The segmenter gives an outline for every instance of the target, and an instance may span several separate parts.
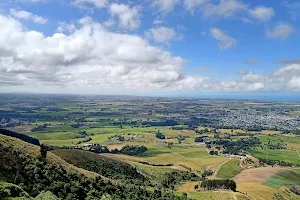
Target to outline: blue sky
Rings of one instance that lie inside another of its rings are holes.
[[[296,93],[300,92],[300,13],[300,2],[295,0],[280,1],[276,0],[149,0],[115,0],[6,0],[0,4],[0,25],[5,32],[0,38],[0,87],[2,91],[35,92],[126,94],[162,94],[167,92],[172,94],[201,93],[229,93],[233,92],[246,93],[279,93],[283,92]]]

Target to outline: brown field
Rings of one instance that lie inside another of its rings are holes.
[[[234,180],[237,182],[249,182],[262,183],[266,180],[270,178],[277,173],[281,171],[287,170],[289,169],[286,169],[278,167],[265,167],[261,168],[256,168],[246,169],[241,172],[241,173],[234,177]]]
[[[183,184],[179,187],[178,187],[177,191],[182,192],[194,192],[196,191],[194,187],[195,187],[195,185],[199,184],[199,181],[195,182],[187,182]]]

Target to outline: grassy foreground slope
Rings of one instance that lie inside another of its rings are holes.
[[[185,195],[177,194],[167,191],[163,191],[158,188],[150,191],[145,188],[135,186],[131,184],[116,184],[109,181],[105,181],[99,177],[91,178],[77,172],[74,167],[49,151],[47,158],[39,155],[39,146],[35,146],[14,138],[4,136],[0,134],[0,181],[4,182],[4,184],[14,184],[9,186],[9,189],[4,187],[0,187],[0,199],[8,200],[15,197],[23,197],[20,199],[29,199],[31,200],[39,196],[43,192],[48,191],[50,192],[60,199],[69,200],[92,200],[109,199],[124,200],[128,199],[143,200],[155,199],[160,200],[185,200],[187,199]],[[20,187],[20,196],[13,194],[15,186]],[[69,166],[69,171],[64,169],[62,165]],[[23,189],[26,193],[22,193]],[[93,174],[98,174],[89,172],[87,172]]]
[[[7,136],[0,134],[0,145],[4,148],[11,148],[18,152],[21,152],[27,156],[31,158],[37,158],[40,154],[40,147],[35,145],[30,144],[18,139]],[[93,178],[99,176],[99,174],[94,173],[74,166],[68,163],[64,160],[58,156],[50,152],[48,152],[47,157],[47,163],[59,166],[62,166],[66,171],[73,172],[78,172],[88,177],[92,177]]]

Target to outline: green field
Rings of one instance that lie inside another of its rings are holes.
[[[73,132],[59,132],[43,133],[36,132],[32,132],[27,134],[30,136],[36,138],[40,140],[66,140],[75,139],[78,134]]]
[[[266,185],[277,189],[278,188],[285,185],[300,185],[300,173],[299,173],[296,171],[284,171],[276,174],[266,181],[263,183]]]
[[[267,149],[255,148],[248,151],[254,156],[254,157],[259,158],[267,159],[284,161],[290,163],[296,164],[300,164],[300,158],[296,150],[271,150]]]
[[[221,166],[221,167],[217,173],[217,178],[222,179],[230,179],[232,178],[243,170],[240,166],[240,160],[232,159],[230,160]]]

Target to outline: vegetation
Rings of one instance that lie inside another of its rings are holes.
[[[240,161],[235,159],[231,159],[233,160],[230,160],[221,166],[217,173],[217,178],[224,179],[228,179],[232,178],[236,175],[240,173],[243,169],[240,166]]]
[[[42,162],[36,159],[30,158],[21,152],[11,147],[4,147],[1,143],[0,147],[1,163],[0,170],[2,179],[5,181],[20,185],[21,188],[31,196],[34,197],[38,196],[42,191],[50,191],[59,198],[66,199],[100,199],[105,195],[109,195],[113,199],[186,199],[185,195],[181,197],[173,194],[164,192],[157,190],[153,192],[131,185],[113,185],[112,183],[103,181],[101,178],[91,179],[76,173],[70,173],[61,167]],[[8,195],[8,190],[4,189]]]
[[[3,129],[0,129],[0,134],[1,134],[17,138],[29,143],[36,145],[40,145],[40,144],[39,140],[36,139],[26,135],[11,131]]]
[[[236,191],[236,182],[232,180],[226,179],[224,180],[206,180],[202,181],[200,186],[205,190],[212,190],[225,189],[229,189],[233,191]]]
[[[117,180],[120,179],[124,182],[139,185],[149,184],[149,180],[138,172],[134,167],[127,163],[123,162],[90,152],[79,150],[56,150],[52,152],[59,156],[68,162],[76,166],[87,170],[92,171],[109,178]]]
[[[283,171],[279,172],[263,183],[266,185],[277,189],[278,188],[285,185],[296,185],[300,186],[300,173],[293,171]]]

